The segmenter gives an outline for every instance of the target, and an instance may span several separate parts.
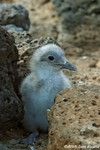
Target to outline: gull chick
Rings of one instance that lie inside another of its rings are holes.
[[[29,144],[33,143],[35,140],[36,136],[38,136],[39,132],[40,131],[47,132],[48,128],[48,123],[46,113],[47,115],[47,110],[49,110],[54,103],[54,99],[57,94],[58,93],[63,90],[67,88],[70,88],[71,86],[70,82],[67,76],[67,75],[64,74],[63,70],[65,69],[74,70],[75,72],[76,68],[76,67],[68,62],[68,61],[65,56],[64,52],[58,45],[54,44],[48,44],[46,45],[41,47],[36,50],[32,56],[31,60],[30,61],[30,73],[23,81],[21,86],[21,90],[22,98],[24,101],[24,105],[25,113],[23,123],[24,127],[29,131],[32,132],[28,137],[22,140],[22,143]]]

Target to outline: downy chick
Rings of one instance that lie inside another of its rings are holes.
[[[57,94],[58,93],[63,90],[67,88],[70,88],[71,86],[70,82],[67,76],[67,75],[64,74],[63,70],[66,69],[72,70],[76,70],[76,67],[68,62],[68,61],[65,56],[64,52],[58,45],[54,44],[48,44],[44,46],[43,45],[40,49],[39,47],[32,56],[31,60],[30,61],[30,73],[23,81],[21,86],[21,90],[22,97],[24,101],[25,114],[24,117],[23,124],[26,129],[27,130],[33,133],[29,135],[29,137],[22,140],[22,143],[30,144],[34,142],[36,136],[38,135],[39,131],[47,132],[48,128],[48,123],[46,113],[47,115],[47,110],[51,108],[51,107],[54,103],[54,99]]]

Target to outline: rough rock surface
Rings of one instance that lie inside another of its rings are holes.
[[[100,25],[100,17],[99,19],[100,11],[100,0],[75,0],[77,1],[69,0],[53,0],[51,1],[55,4],[57,12],[58,12],[58,14],[61,18],[63,27],[68,30],[70,30],[70,31],[75,29],[79,26],[83,24],[93,24]]]
[[[25,30],[28,30],[30,26],[30,22],[28,14],[28,12],[25,7],[19,4],[20,5],[10,4],[0,4],[0,25],[4,25],[2,26],[12,24],[17,26],[18,27],[19,27]]]
[[[57,40],[64,48],[65,50],[66,48],[67,55],[73,56],[73,54],[78,56],[87,55],[91,55],[91,52],[95,52],[95,51],[99,50],[100,46],[100,42],[99,41],[100,37],[99,30],[100,32],[100,27],[93,27],[92,24],[88,26],[82,26],[80,30],[76,30],[78,31],[75,33],[69,34],[69,33],[62,30],[62,28],[59,32]]]
[[[18,89],[18,78],[17,67],[18,55],[18,51],[15,45],[14,44],[14,38],[4,30],[5,29],[0,28],[0,127],[4,127],[2,129],[10,125],[14,126],[13,121],[15,119],[16,119],[15,124],[17,124],[18,120],[17,120],[20,116],[21,110],[22,112],[21,102],[16,93]]]
[[[93,0],[75,0],[77,1],[69,0],[60,1],[62,0],[55,1],[57,0],[50,0],[53,2],[58,13],[58,15],[61,21],[61,25],[58,26],[58,32],[59,32],[58,36],[57,41],[62,44],[64,48],[69,48],[68,54],[72,55],[73,53],[77,53],[77,55],[82,56],[84,52],[86,53],[87,51],[87,55],[89,55],[91,51],[94,51],[98,49],[99,46],[100,48],[100,41],[99,43],[100,35],[99,33],[100,29],[100,0],[97,1]]]
[[[92,150],[93,147],[98,148],[98,146],[100,150],[100,84],[98,87],[95,83],[95,85],[91,85],[89,88],[89,85],[81,85],[71,89],[65,91],[58,96],[56,100],[56,104],[52,107],[51,112],[49,116],[50,123],[49,138],[48,150],[64,150],[69,148],[71,150],[76,149],[80,149],[84,150],[88,148],[90,149],[88,150]]]
[[[26,75],[27,74],[29,73],[28,66],[28,62],[31,55],[34,51],[34,37],[26,31],[22,32],[13,32],[12,35],[14,36],[15,40],[16,47],[18,48],[19,54],[18,68],[19,78],[19,82],[23,81],[22,80]]]
[[[0,150],[11,150],[5,146],[1,144],[0,145]]]

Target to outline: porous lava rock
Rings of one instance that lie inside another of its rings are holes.
[[[88,148],[90,150],[98,148],[98,146],[100,150],[100,86],[94,85],[90,85],[92,86],[88,87],[85,85],[81,85],[74,88],[68,90],[68,89],[58,95],[56,99],[56,103],[52,108],[48,118],[50,122],[49,135],[48,150],[65,150],[69,148],[71,150],[80,149],[84,150]]]

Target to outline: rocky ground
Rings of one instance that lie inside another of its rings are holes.
[[[31,26],[29,32],[25,31],[16,33],[14,32],[12,33],[15,39],[16,46],[19,52],[18,70],[19,76],[19,85],[24,76],[28,73],[27,64],[31,53],[34,49],[34,39],[39,38],[45,36],[52,36],[61,44],[65,51],[67,57],[71,62],[77,66],[77,72],[69,72],[69,77],[72,82],[73,88],[70,90],[60,94],[56,99],[55,104],[52,108],[50,113],[48,114],[48,118],[50,122],[49,136],[44,134],[40,136],[34,146],[38,150],[46,150],[48,147],[48,150],[62,150],[67,149],[66,147],[72,143],[72,145],[89,145],[87,144],[93,145],[100,144],[100,102],[99,104],[100,96],[100,30],[99,23],[91,23],[91,18],[89,21],[88,18],[89,13],[91,16],[94,15],[97,17],[100,12],[98,10],[96,6],[100,6],[93,3],[92,4],[88,3],[89,9],[86,17],[88,21],[76,27],[70,26],[69,31],[65,28],[65,24],[63,28],[61,22],[64,23],[64,20],[60,19],[61,15],[57,14],[56,8],[58,4],[55,5],[48,0],[38,0],[38,4],[36,0],[22,0],[21,4],[22,2],[29,12],[30,21]],[[5,131],[1,132],[0,133],[1,144],[4,144],[8,149],[15,150],[33,150],[33,146],[30,146],[18,144],[19,138],[28,135],[19,124],[19,127],[15,128],[10,128]],[[77,10],[84,15],[83,10],[88,8],[84,7]],[[11,0],[17,4],[21,3],[19,0]],[[0,150],[7,150],[0,144]],[[81,6],[73,7],[76,13],[76,8]],[[75,25],[81,23],[79,22],[75,22]],[[68,12],[71,8],[67,7]],[[95,10],[96,14],[94,14],[94,10]],[[60,11],[58,8],[58,12]]]

